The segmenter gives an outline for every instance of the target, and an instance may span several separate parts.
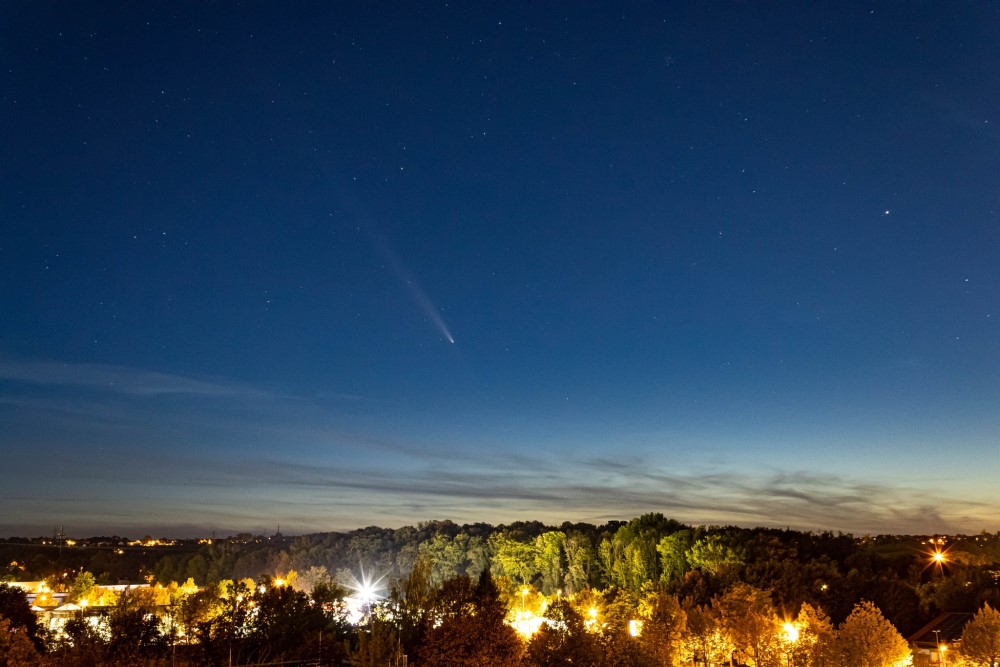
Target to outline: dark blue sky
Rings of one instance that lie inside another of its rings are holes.
[[[682,521],[880,532],[1000,531],[1000,215],[1000,9],[989,3],[183,3],[14,3],[4,6],[0,23],[0,429],[0,533],[111,532],[182,534],[249,530],[294,532],[409,523],[427,519],[596,521],[659,510]]]

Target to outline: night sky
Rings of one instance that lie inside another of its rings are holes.
[[[898,533],[1000,531],[1000,7],[986,2],[831,3],[505,2],[41,3],[24,0],[0,8],[0,534],[145,534],[176,536],[244,531],[296,533],[444,519],[493,522],[627,519],[654,510],[684,522]]]

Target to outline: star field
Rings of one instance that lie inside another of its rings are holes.
[[[422,521],[602,520],[658,511],[688,523],[731,523],[868,532],[996,531],[1000,377],[1000,261],[999,10],[989,5],[846,3],[768,7],[735,3],[587,5],[422,3],[414,6],[309,2],[192,6],[6,6],[0,32],[0,435],[0,533],[42,534],[61,523],[81,533],[258,531],[280,522],[286,533]]]

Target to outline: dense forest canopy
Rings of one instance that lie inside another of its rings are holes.
[[[637,595],[653,586],[703,604],[740,582],[771,592],[775,605],[794,614],[804,602],[823,609],[834,622],[842,622],[861,599],[872,601],[903,632],[911,631],[942,610],[976,611],[984,602],[1000,608],[1000,535],[952,536],[853,536],[839,533],[725,526],[689,526],[657,513],[599,525],[573,522],[551,527],[536,521],[521,521],[498,526],[431,521],[395,529],[374,526],[342,533],[330,532],[293,537],[244,535],[221,540],[180,543],[169,546],[118,546],[129,542],[118,537],[81,540],[77,545],[28,543],[12,540],[0,544],[4,580],[44,579],[67,585],[81,571],[92,573],[98,583],[129,581],[183,582],[189,579],[200,585],[222,581],[297,573],[302,589],[327,577],[342,582],[358,577],[361,569],[384,577],[387,585],[407,578],[421,557],[430,564],[429,580],[434,586],[463,575],[474,579],[485,570],[492,572],[508,596],[525,586],[540,595],[571,594],[578,591],[615,589]],[[932,553],[944,550],[946,563],[933,563]]]

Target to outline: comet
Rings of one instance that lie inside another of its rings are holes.
[[[455,340],[439,311],[411,273],[406,268],[385,242],[374,238],[375,246],[386,263],[409,292],[415,304],[435,326],[449,343],[454,344]]]

